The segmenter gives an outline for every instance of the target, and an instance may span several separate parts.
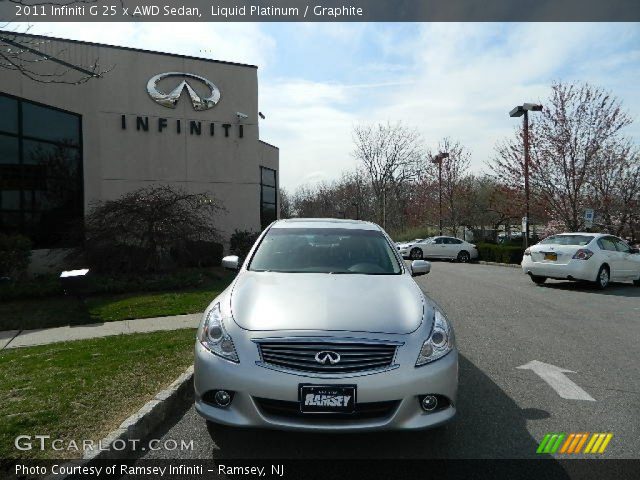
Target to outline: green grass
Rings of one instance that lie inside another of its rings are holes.
[[[83,439],[100,440],[160,391],[168,385],[193,362],[194,329],[126,335],[7,350],[0,352],[0,448],[0,458],[68,458],[81,456],[81,452],[31,449],[27,452],[14,449],[14,438],[19,435],[50,435],[52,439],[74,440],[80,445]]]
[[[0,330],[47,328],[68,325],[75,325],[96,322],[107,322],[120,320],[166,316],[201,312],[232,280],[232,276],[228,275],[221,278],[211,278],[198,287],[178,291],[162,292],[139,292],[135,293],[94,295],[81,302],[75,298],[62,296],[14,300],[0,303]]]

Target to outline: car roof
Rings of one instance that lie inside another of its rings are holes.
[[[370,230],[382,231],[381,227],[371,222],[356,220],[344,219],[322,218],[295,218],[291,219],[277,220],[270,228],[315,228],[313,229],[325,228],[329,229],[332,228]]]

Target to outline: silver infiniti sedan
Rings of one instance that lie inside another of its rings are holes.
[[[206,420],[231,426],[305,430],[353,431],[381,429],[417,429],[437,426],[451,420],[455,416],[458,379],[458,357],[452,325],[433,300],[426,296],[411,277],[429,273],[430,263],[418,259],[407,268],[388,235],[378,225],[360,221],[321,219],[296,219],[275,222],[263,232],[241,266],[238,257],[224,257],[223,266],[239,271],[232,284],[213,301],[206,310],[197,333],[194,380],[196,409]]]

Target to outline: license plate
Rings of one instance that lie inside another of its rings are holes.
[[[299,389],[300,409],[302,413],[353,413],[355,409],[356,395],[356,385],[351,385],[347,386],[343,385],[300,385]]]
[[[544,259],[547,260],[556,261],[557,259],[557,253],[553,253],[549,252],[544,254]]]

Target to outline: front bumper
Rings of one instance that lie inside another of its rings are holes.
[[[302,372],[291,373],[260,366],[249,359],[237,364],[218,358],[197,342],[195,349],[194,385],[195,389],[195,406],[198,413],[206,419],[217,423],[235,426],[314,431],[351,431],[397,429],[418,429],[438,426],[451,420],[456,415],[456,399],[458,380],[458,353],[456,349],[435,362],[416,368],[415,361],[407,363],[398,355],[399,367],[376,373],[362,373],[329,377]],[[322,418],[320,414],[290,416],[270,413],[261,408],[261,399],[289,402],[298,402],[299,384],[336,385],[357,385],[357,403],[397,402],[389,412],[381,416],[353,419],[348,414],[337,418]],[[222,389],[234,392],[233,402],[226,408],[219,408],[204,401],[203,396],[207,391]],[[432,394],[445,396],[451,404],[445,408],[429,413],[422,410],[419,401],[419,395]]]
[[[586,260],[580,260],[572,259],[566,264],[558,264],[551,262],[533,262],[529,256],[523,258],[521,265],[523,272],[526,274],[556,279],[595,281],[598,272],[599,266],[593,259]]]

